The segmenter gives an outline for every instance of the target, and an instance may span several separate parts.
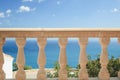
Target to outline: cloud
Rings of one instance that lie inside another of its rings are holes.
[[[22,0],[22,2],[32,2],[34,0]]]
[[[10,14],[12,12],[9,8],[6,12],[8,14]]]
[[[115,8],[110,11],[115,13],[120,11],[119,9]]]
[[[4,18],[5,16],[6,15],[2,12],[0,12],[0,18]]]
[[[12,11],[9,9],[6,11],[7,16],[9,17]]]
[[[20,13],[24,12],[28,12],[35,11],[37,9],[35,8],[31,8],[27,6],[20,6],[17,12]]]
[[[7,12],[0,12],[0,18],[2,18],[9,17],[12,11],[9,9],[7,10],[5,11]]]
[[[20,6],[18,12],[29,12],[30,11],[30,7],[26,6]]]

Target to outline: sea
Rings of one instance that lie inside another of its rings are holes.
[[[59,60],[60,49],[58,41],[58,38],[48,38],[46,44],[45,50],[46,58],[46,63],[45,68],[53,68],[55,63]],[[38,68],[37,60],[38,56],[39,48],[37,43],[37,39],[36,38],[32,39],[34,38],[27,38],[26,41],[26,43],[24,47],[24,51],[26,62],[26,64],[24,65],[30,66],[35,69]],[[79,57],[80,51],[79,40],[76,38],[69,38],[68,41],[68,43],[66,47],[67,60],[67,64],[72,67],[75,68],[79,63]],[[87,55],[89,55],[92,60],[93,60],[97,59],[100,54],[101,54],[101,46],[98,38],[90,38],[86,47],[86,51]],[[17,52],[18,50],[15,39],[13,37],[12,39],[8,38],[5,43],[3,47],[3,52],[6,54],[10,55],[14,58],[14,62],[16,62]],[[120,56],[120,44],[118,43],[117,38],[112,38],[110,42],[107,49],[108,50],[108,54],[109,60],[113,55],[115,58],[119,58]]]

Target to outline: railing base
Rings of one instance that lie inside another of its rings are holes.
[[[110,80],[119,80],[119,78],[115,77],[111,77]],[[46,80],[58,80],[58,78],[49,78]],[[80,80],[77,78],[68,78],[68,80]],[[89,78],[89,80],[100,80],[97,78]],[[35,79],[25,79],[28,80],[37,80]],[[8,80],[16,80],[14,79],[5,79]]]

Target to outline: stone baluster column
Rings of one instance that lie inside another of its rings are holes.
[[[109,63],[108,56],[107,47],[109,43],[110,39],[109,37],[101,37],[100,39],[100,43],[102,47],[102,52],[100,58],[101,68],[99,74],[99,80],[110,80],[110,76],[107,68],[108,61]]]
[[[40,51],[39,49],[38,60],[39,70],[37,76],[37,80],[47,80],[46,76],[46,72],[44,68],[46,63],[46,58],[44,48],[45,50],[46,42],[46,38],[38,38],[38,44]]]
[[[120,70],[118,73],[118,77],[120,80]],[[120,36],[118,39],[118,43],[120,44]],[[119,64],[120,62],[120,57],[119,59]]]
[[[26,74],[24,70],[25,61],[24,52],[24,46],[26,42],[26,39],[24,38],[16,38],[16,43],[18,47],[18,51],[16,63],[18,67],[18,70],[15,77],[16,79],[17,80],[26,80]]]
[[[67,61],[66,52],[67,38],[60,38],[59,41],[60,50],[59,59],[60,68],[59,73],[59,80],[67,80],[67,72],[66,67]]]
[[[5,74],[2,68],[3,68],[4,60],[4,58],[2,48],[4,44],[5,40],[4,38],[0,38],[0,80],[5,80]]]
[[[86,67],[86,65],[88,61],[86,53],[86,46],[88,42],[88,38],[86,37],[80,37],[79,40],[80,50],[80,54],[79,61],[81,69],[80,69],[78,74],[79,80],[88,80],[88,73]]]

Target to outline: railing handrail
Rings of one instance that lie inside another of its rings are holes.
[[[120,28],[0,28],[0,31],[120,31]]]
[[[57,38],[62,37],[99,37],[103,36],[114,37],[120,37],[120,28],[0,28],[0,37],[29,37],[34,38],[43,37],[43,36],[48,38],[51,37],[59,37]]]

